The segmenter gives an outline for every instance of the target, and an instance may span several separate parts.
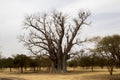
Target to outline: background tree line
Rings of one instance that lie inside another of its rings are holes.
[[[0,60],[0,69],[10,68],[9,69],[11,73],[12,71],[12,67],[14,69],[18,69],[18,72],[19,70],[22,74],[23,72],[28,70],[28,67],[30,70],[30,68],[35,72],[42,70],[41,69],[41,67],[47,67],[50,71],[51,62],[48,57],[43,57],[39,56],[35,57],[35,56],[30,57],[32,56],[27,56],[23,54],[18,54],[12,57],[4,58],[2,58]]]
[[[95,42],[95,44],[96,44],[94,49],[89,49],[89,51],[85,52],[85,50],[82,50],[73,54],[75,54],[71,59],[71,55],[70,58],[67,62],[67,66],[70,67],[74,68],[79,67],[81,67],[85,69],[91,68],[91,72],[92,70],[93,72],[95,67],[100,67],[101,69],[105,67],[107,67],[108,71],[110,74],[111,75],[112,75],[114,70],[112,69],[116,68],[120,68],[120,58],[119,60],[120,52],[120,35],[114,35],[110,36],[106,36],[102,38],[98,37],[93,37],[95,38],[90,39],[90,42]],[[24,68],[24,70],[27,70],[27,68],[32,68],[34,72],[42,70],[41,69],[41,67],[48,67],[49,72],[51,69],[52,62],[50,58],[49,60],[49,57],[45,55],[36,56],[32,57],[21,54],[19,56],[19,54],[15,56],[14,55],[11,59],[10,57],[8,58],[0,58],[0,66],[1,70],[3,68],[10,68],[10,73],[12,70],[12,68],[18,68],[19,70],[19,67],[22,73]]]

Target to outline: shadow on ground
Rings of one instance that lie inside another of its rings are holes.
[[[9,77],[7,78],[0,78],[0,80],[26,80],[24,79],[12,77]]]
[[[4,78],[0,78],[0,80],[12,80],[10,79]]]

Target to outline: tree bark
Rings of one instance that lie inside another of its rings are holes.
[[[67,71],[67,63],[66,65],[67,61],[66,56],[65,54],[63,57],[63,72],[66,73]]]
[[[52,61],[51,72],[56,73],[56,72],[61,73],[66,73],[67,71],[67,70],[66,66],[67,68],[66,64],[67,66],[66,61],[67,60],[65,55],[63,55],[60,57],[56,59],[58,60],[54,60]]]
[[[57,69],[56,66],[57,68],[56,64],[57,66],[56,61],[57,60],[52,60],[51,67],[51,71],[49,72],[54,73],[55,73]]]

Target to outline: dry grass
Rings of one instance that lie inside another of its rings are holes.
[[[42,72],[38,73],[26,73],[20,74],[22,73],[13,72],[11,73],[6,70],[0,73],[0,77],[5,78],[10,78],[14,80],[17,80],[12,78],[19,78],[19,80],[120,80],[120,69],[116,69],[113,74],[113,76],[110,76],[107,70],[108,69],[95,69],[94,72],[90,72],[92,71],[89,69],[83,69],[77,68],[75,69],[69,69],[69,72],[64,74],[59,74],[47,73],[43,72],[45,73]]]

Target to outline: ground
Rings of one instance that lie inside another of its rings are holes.
[[[78,68],[74,69],[69,70],[69,72],[67,73],[56,73],[58,74],[52,73],[41,72],[37,73],[21,73],[23,74],[15,72],[10,72],[4,71],[0,72],[0,78],[8,78],[14,80],[120,80],[120,69],[115,69],[113,75],[114,76],[110,76],[107,70],[108,69],[95,69],[93,72],[89,69],[80,69]],[[4,80],[5,79],[0,79],[0,80]]]

